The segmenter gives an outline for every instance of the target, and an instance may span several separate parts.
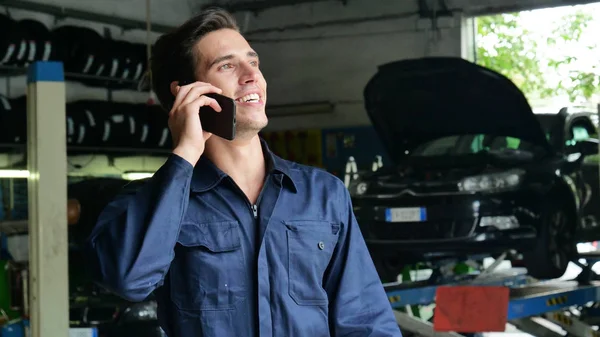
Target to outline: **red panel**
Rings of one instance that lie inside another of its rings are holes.
[[[436,292],[436,304],[434,318],[434,330],[439,331],[451,331],[463,333],[486,332],[501,332],[505,331],[506,327],[509,297],[509,288],[505,287],[479,286],[439,286]]]

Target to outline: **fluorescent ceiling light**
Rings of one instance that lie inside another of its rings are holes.
[[[25,179],[29,178],[30,174],[28,170],[6,169],[0,169],[0,178],[20,178]],[[135,180],[148,178],[153,176],[154,173],[150,172],[128,172],[123,174],[122,175],[122,179],[129,180]]]
[[[0,169],[0,178],[28,178],[29,176],[29,171],[27,170],[4,169],[3,169]]]
[[[136,180],[148,178],[152,177],[154,173],[150,172],[128,172],[123,174],[122,173],[122,178],[128,180]]]

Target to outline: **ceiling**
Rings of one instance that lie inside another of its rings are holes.
[[[292,5],[305,3],[326,2],[324,1],[345,3],[349,0],[203,0],[200,6],[202,8],[213,6],[215,5],[227,9],[231,12],[250,11],[259,12],[271,8]]]

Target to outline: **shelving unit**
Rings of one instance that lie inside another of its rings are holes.
[[[135,81],[131,80],[114,78],[114,77],[91,75],[78,73],[68,72],[64,72],[65,80],[71,80],[75,81],[84,80],[93,80],[102,82],[106,82],[107,85],[119,83],[118,84],[126,85],[125,91],[128,87],[129,90],[138,90],[139,81]],[[11,76],[26,75],[28,69],[23,67],[0,65],[0,74],[6,76]],[[119,90],[124,90],[123,88],[119,88]]]
[[[74,155],[78,154],[82,155],[91,154],[96,154],[118,156],[145,155],[143,156],[163,156],[168,155],[171,151],[168,149],[159,149],[137,148],[107,147],[95,147],[71,145],[72,146],[67,146],[67,153]],[[27,145],[21,144],[8,144],[0,143],[0,152],[3,149],[12,149],[19,153],[26,150]]]
[[[0,232],[4,233],[8,235],[18,233],[23,233],[28,231],[28,221],[26,220],[17,220],[13,221],[0,221]]]
[[[132,163],[128,158],[152,157],[150,163],[168,155],[170,149],[144,147],[148,142],[139,146],[115,146],[112,141],[108,146],[83,146],[65,143],[65,85],[79,89],[78,84],[94,89],[106,90],[106,96],[99,98],[111,103],[116,96],[130,92],[137,94],[148,90],[140,80],[131,80],[131,66],[128,79],[121,79],[122,65],[114,77],[61,71],[62,81],[55,81],[33,76],[32,72],[45,77],[42,70],[54,62],[34,62],[27,67],[12,65],[0,64],[0,76],[6,77],[7,95],[14,98],[14,87],[21,91],[27,80],[28,110],[28,138],[26,143],[0,143],[0,153],[22,158],[18,165],[0,169],[16,169],[29,171],[28,220],[16,220],[0,221],[0,234],[29,235],[29,293],[31,300],[29,310],[31,319],[13,324],[12,328],[32,331],[27,336],[38,337],[42,335],[63,336],[98,336],[98,330],[94,328],[69,327],[69,305],[75,305],[69,298],[67,252],[66,190],[67,156],[91,156],[106,157],[109,163]],[[171,31],[173,27],[104,15],[23,0],[0,0],[0,6],[51,15],[59,20],[65,17],[120,27],[123,31],[139,29],[146,30],[151,26],[152,33]],[[102,37],[112,40],[109,29],[105,28]],[[63,94],[48,94],[58,87],[62,86]],[[61,69],[69,67],[62,63]],[[50,116],[56,120],[49,123]],[[37,133],[38,137],[30,137]],[[9,164],[15,162],[7,160]]]

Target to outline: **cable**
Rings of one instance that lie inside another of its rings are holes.
[[[404,13],[389,14],[364,18],[351,18],[325,21],[312,24],[306,23],[302,23],[279,27],[259,29],[245,32],[245,36],[249,36],[255,34],[263,34],[273,32],[280,32],[294,30],[299,30],[312,29],[322,27],[336,26],[339,25],[345,26],[362,23],[389,20],[409,18],[419,14],[419,12],[410,12]]]
[[[148,68],[147,75],[149,95],[149,101],[154,101],[154,94],[152,88],[152,72],[148,69],[150,69],[151,55],[152,51],[151,28],[152,23],[151,22],[151,0],[146,0],[146,29],[147,37],[146,46],[147,70]]]

